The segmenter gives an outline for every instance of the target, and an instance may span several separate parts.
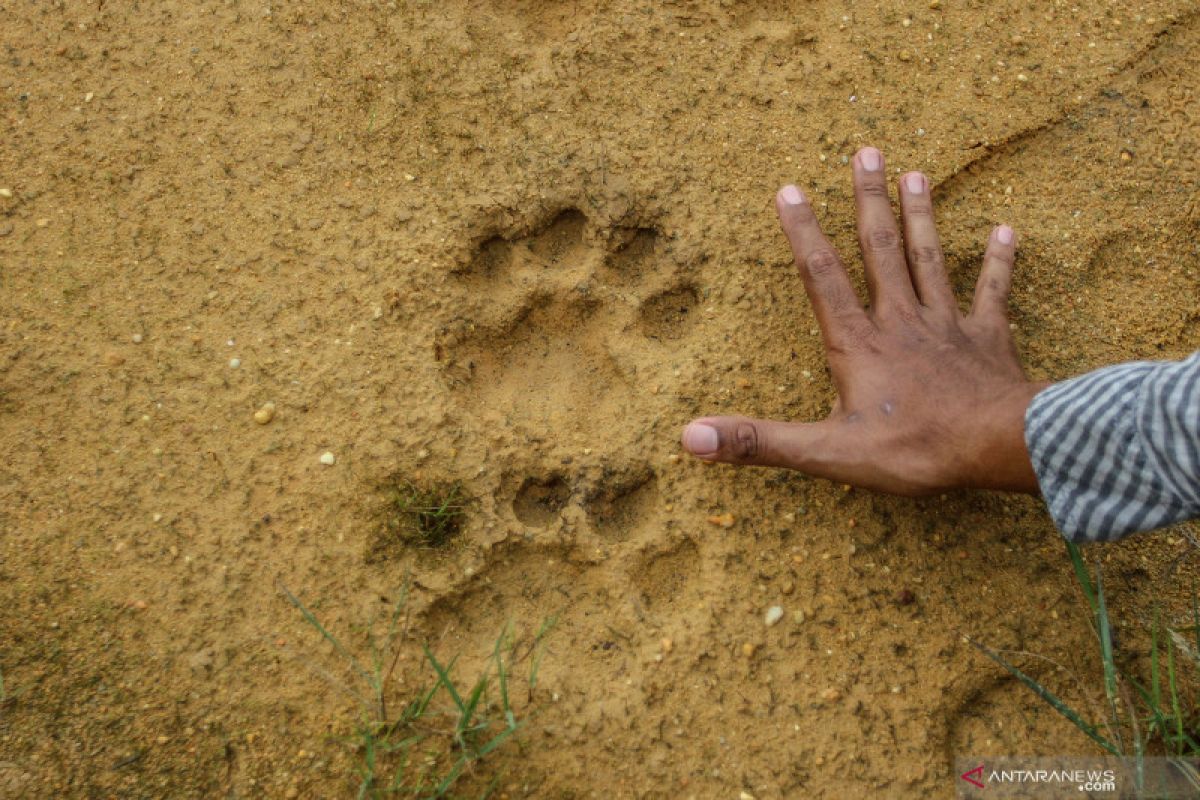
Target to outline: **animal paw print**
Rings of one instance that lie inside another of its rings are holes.
[[[673,392],[657,394],[651,388],[673,382],[672,357],[679,358],[694,327],[701,293],[689,277],[689,268],[676,262],[661,234],[649,227],[598,228],[577,208],[556,213],[529,236],[492,237],[477,249],[460,275],[471,309],[454,330],[447,331],[439,346],[448,388],[466,412],[487,430],[508,431],[518,461],[530,462],[529,442],[540,443],[531,468],[505,478],[497,491],[505,504],[511,503],[512,519],[529,531],[589,533],[601,541],[622,542],[653,535],[659,501],[656,475],[645,461],[645,438],[664,415]]]
[[[615,543],[645,538],[656,532],[660,504],[657,477],[649,466],[641,464],[623,467],[582,468],[572,476],[557,470],[546,475],[526,477],[518,483],[510,482],[517,487],[511,503],[514,516],[527,530],[558,532],[566,520],[573,520],[600,541]]]
[[[637,434],[637,420],[645,421],[649,404],[644,381],[662,376],[664,355],[691,332],[701,294],[679,266],[664,255],[664,239],[650,227],[596,230],[581,211],[569,208],[552,217],[531,236],[494,237],[481,244],[462,276],[478,305],[478,311],[445,336],[440,347],[451,392],[475,414],[538,438],[610,440],[615,428]]]

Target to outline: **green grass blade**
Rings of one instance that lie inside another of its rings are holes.
[[[478,750],[477,757],[482,758],[493,751],[500,746],[520,728],[519,723],[510,728],[506,728],[501,731]]]
[[[456,736],[460,738],[470,726],[479,703],[488,684],[488,675],[486,671],[476,683],[466,701],[456,727]]]
[[[385,649],[389,649],[394,641],[400,619],[406,607],[410,584],[409,576],[406,574],[400,589],[399,596],[396,602],[389,620],[387,632],[385,639]]]
[[[1119,717],[1117,709],[1117,685],[1116,678],[1117,672],[1113,652],[1111,631],[1103,585],[1102,571],[1097,563],[1095,591],[1094,595],[1097,606],[1097,613],[1096,617],[1101,646],[1101,651],[1105,680],[1105,688],[1110,707],[1114,729],[1119,737]]]
[[[447,690],[460,713],[465,713],[465,705],[455,686],[449,676],[449,670],[452,669],[457,657],[449,663],[448,667],[443,667],[438,661],[426,643],[423,647],[425,655],[428,660],[438,674],[440,685],[444,686]]]
[[[1128,684],[1132,686],[1151,714],[1147,721],[1151,729],[1161,735],[1165,735],[1169,726],[1168,718],[1163,713],[1160,706],[1156,705],[1150,692],[1143,685],[1130,675],[1122,671],[1122,677]]]
[[[510,727],[515,726],[515,719],[510,705],[508,689],[508,678],[503,659],[503,645],[506,640],[510,625],[506,623],[503,631],[496,641],[493,653],[498,675],[498,682],[502,709],[506,723]]]
[[[1152,695],[1151,708],[1157,711],[1161,706],[1161,691],[1159,657],[1159,636],[1161,628],[1161,618],[1159,609],[1156,604],[1154,615],[1154,621],[1151,631],[1152,639],[1151,662],[1151,683]]]
[[[328,631],[324,627],[310,610],[285,586],[280,586],[288,599],[301,613],[306,621],[320,633],[326,640],[330,642],[338,653],[348,660],[357,672],[370,682],[370,673],[364,669],[355,657],[345,649],[338,639]]]
[[[1083,592],[1095,616],[1098,609],[1095,589],[1085,564],[1079,547],[1070,541],[1066,541],[1065,544],[1077,578]]]
[[[423,716],[429,704],[441,685],[441,681],[438,680],[425,692],[409,703],[397,724],[406,724]]]
[[[1095,727],[1083,720],[1081,716],[1048,689],[989,648],[971,639],[967,639],[970,644],[1002,667],[1074,725],[1082,732],[1111,754],[1121,756],[1121,750],[1099,733]]]
[[[1183,714],[1180,707],[1175,671],[1174,644],[1172,640],[1168,638],[1167,645],[1167,654],[1168,678],[1174,719],[1176,726],[1175,747],[1174,752],[1177,754],[1181,752],[1185,737],[1183,727]]]
[[[469,762],[472,760],[465,755],[462,755],[451,769],[430,795],[431,798],[441,798],[445,796],[453,785],[459,778]]]

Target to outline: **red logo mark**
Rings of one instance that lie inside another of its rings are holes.
[[[962,774],[960,777],[964,780],[979,788],[985,788],[985,784],[976,778],[982,778],[983,774],[984,766],[982,764]]]

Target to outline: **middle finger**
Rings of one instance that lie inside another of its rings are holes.
[[[856,154],[853,165],[859,240],[862,251],[872,309],[884,309],[890,307],[916,307],[917,300],[901,244],[901,239],[889,198],[883,155],[877,148],[865,147]]]

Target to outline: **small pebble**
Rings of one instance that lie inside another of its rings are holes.
[[[104,355],[103,360],[105,365],[111,367],[118,367],[125,363],[125,359],[121,354],[114,352],[109,352]]]
[[[229,368],[235,369],[239,368],[241,364],[240,359],[236,358],[232,358],[229,362]]]
[[[4,222],[0,224],[0,237],[7,236],[11,234],[13,230],[13,224],[8,222]]]
[[[275,404],[272,402],[266,402],[253,415],[254,421],[260,425],[266,425],[272,420],[275,412]]]
[[[733,526],[735,521],[734,515],[731,513],[724,513],[726,514],[712,515],[707,518],[707,521],[711,524],[724,528],[729,528]]]
[[[742,649],[742,653],[744,657],[749,658],[753,657],[755,652],[757,648],[755,644],[748,642],[743,644]]]
[[[668,638],[663,638],[660,643],[661,649],[664,654],[668,654],[672,651],[673,647],[673,643],[672,639]]]
[[[829,688],[822,692],[821,698],[825,701],[830,702],[836,702],[840,700],[842,696],[841,692],[835,688]]]
[[[12,198],[13,194],[10,188],[5,187],[0,189],[0,197],[7,199]]]
[[[38,218],[35,223],[37,227],[42,228],[47,227],[50,223],[50,218]]]
[[[332,452],[327,451],[321,455],[319,459],[320,463],[327,466],[331,466],[335,464],[336,458]]]
[[[907,50],[901,50],[898,55],[899,60],[903,62],[908,62],[912,60],[912,53]]]
[[[784,609],[780,606],[776,605],[768,608],[765,614],[764,619],[765,624],[769,627],[774,625],[780,621],[784,615]]]
[[[131,336],[131,341],[136,344],[142,343],[144,339],[143,334],[140,333],[136,333]]]

